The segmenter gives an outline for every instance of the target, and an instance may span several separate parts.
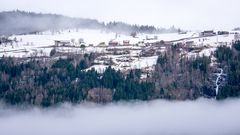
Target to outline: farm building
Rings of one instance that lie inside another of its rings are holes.
[[[195,45],[194,41],[186,41],[185,44],[187,47],[191,47]]]
[[[115,46],[119,45],[119,42],[114,40],[112,40],[109,42],[109,46]]]
[[[55,40],[55,46],[70,46],[71,45],[71,41],[67,40]]]
[[[218,31],[218,35],[229,35],[229,32],[227,31]]]
[[[130,45],[130,41],[128,40],[123,40],[123,45]]]
[[[212,30],[208,30],[210,31],[205,31],[201,32],[200,36],[201,35],[203,37],[211,36],[215,36],[217,34]]]

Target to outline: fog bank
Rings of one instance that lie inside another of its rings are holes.
[[[240,19],[238,16],[240,11],[239,5],[240,1],[238,0],[100,0],[59,0],[2,0],[0,5],[4,5],[0,9],[0,11],[7,11],[17,9],[28,11],[33,11],[37,12],[62,14],[74,17],[93,18],[98,20],[107,22],[112,21],[121,21],[133,24],[143,24],[154,25],[158,27],[169,27],[174,25],[183,29],[231,29],[235,27],[239,27]]]
[[[80,135],[78,134],[87,135],[93,135],[97,134],[104,135],[120,135],[124,134],[135,135],[142,135],[169,134],[173,135],[182,134],[206,134],[213,135],[211,134],[221,135],[240,134],[239,124],[240,126],[240,100],[234,100],[218,101],[203,99],[195,101],[172,102],[160,100],[149,102],[119,103],[114,103],[106,105],[85,104],[75,105],[64,104],[58,107],[45,109],[35,108],[25,110],[21,110],[14,108],[10,108],[3,105],[0,106],[0,128],[1,126],[0,134],[3,135],[44,135]]]

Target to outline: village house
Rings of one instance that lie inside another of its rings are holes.
[[[156,50],[155,49],[150,47],[151,48],[146,48],[142,49],[141,53],[140,51],[140,56],[143,57],[148,57],[153,56],[156,52]]]
[[[123,40],[123,45],[130,45],[130,41],[128,40]]]
[[[90,47],[91,47],[95,46],[92,44],[87,45]]]
[[[218,35],[228,35],[231,34],[227,31],[218,31]]]
[[[195,45],[194,41],[186,41],[185,44],[185,46],[189,47],[193,47]]]
[[[55,46],[70,46],[71,45],[71,41],[67,40],[55,40]]]
[[[85,44],[84,39],[82,38],[80,38],[78,42],[80,43],[78,44]]]
[[[137,46],[144,47],[146,46],[144,42],[145,41],[139,41],[137,44]]]
[[[208,30],[210,31],[205,31],[201,32],[200,36],[205,37],[211,36],[215,36],[217,34],[212,30]]]
[[[162,41],[157,41],[153,43],[153,46],[159,46],[170,45],[172,43],[170,41],[166,41],[160,40]]]
[[[151,36],[147,35],[146,38],[146,40],[158,40],[158,36],[154,35],[156,36]]]
[[[109,46],[115,46],[119,45],[119,42],[114,40],[110,40],[112,41],[109,41]]]
[[[101,42],[97,45],[100,46],[101,46],[105,47],[106,45],[106,43],[105,42]]]

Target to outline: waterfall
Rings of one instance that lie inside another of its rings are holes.
[[[222,77],[223,73],[223,69],[221,68],[219,68],[220,72],[215,74],[217,75],[217,78],[215,83],[216,89],[215,87],[216,95],[218,95],[219,87],[221,83],[222,79],[225,79]]]

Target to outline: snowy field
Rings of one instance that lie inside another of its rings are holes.
[[[113,40],[122,44],[124,40],[130,41],[130,44],[136,44],[140,42],[148,43],[152,43],[163,40],[164,41],[174,41],[184,39],[185,42],[189,41],[193,41],[197,45],[210,45],[214,46],[217,45],[217,42],[224,43],[231,43],[234,38],[234,34],[218,36],[198,38],[200,34],[192,32],[188,32],[187,34],[169,33],[171,34],[139,34],[135,39],[129,35],[118,34],[110,32],[106,32],[99,30],[66,30],[64,31],[56,32],[52,32],[48,31],[33,35],[14,35],[9,38],[12,39],[17,38],[18,43],[9,44],[0,46],[0,56],[4,55],[9,56],[22,57],[27,56],[26,51],[32,52],[36,49],[40,51],[42,48],[54,45],[54,41],[57,40],[70,41],[74,41],[73,45],[78,45],[78,40],[83,39],[87,46],[91,44],[94,46],[98,46],[101,42],[102,43],[108,44],[109,41]],[[42,51],[46,52],[46,54],[49,54],[49,49],[43,49]],[[11,53],[11,50],[19,54],[15,56],[15,53]],[[22,49],[26,52],[20,53]],[[154,39],[155,36],[158,39]],[[146,40],[147,38],[152,40]]]

